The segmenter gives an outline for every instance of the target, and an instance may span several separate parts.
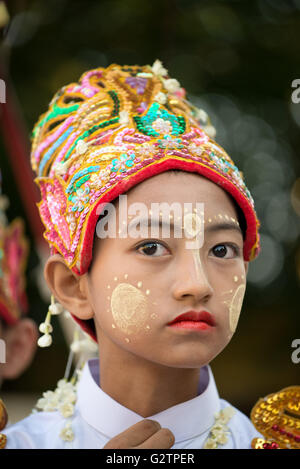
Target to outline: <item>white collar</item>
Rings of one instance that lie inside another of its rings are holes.
[[[105,435],[110,439],[117,435],[144,418],[136,413],[120,404],[103,391],[99,386],[99,359],[91,359],[85,365],[78,387],[77,407],[83,419],[95,429]],[[188,439],[195,437],[207,431],[214,423],[214,414],[220,411],[220,400],[212,372],[209,366],[201,368],[198,390],[202,393],[194,398],[182,403],[178,404],[147,418],[158,421],[162,427],[170,428],[175,437],[176,443]]]

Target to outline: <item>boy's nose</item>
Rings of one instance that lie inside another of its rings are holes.
[[[209,281],[205,267],[201,261],[199,250],[196,251],[192,249],[185,249],[185,251],[177,265],[176,268],[175,280],[173,286],[173,297],[178,300],[188,296],[193,296],[198,301],[208,300],[213,295],[213,289]]]

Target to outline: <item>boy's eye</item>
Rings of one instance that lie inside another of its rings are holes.
[[[225,244],[220,244],[213,247],[212,250],[215,256],[215,257],[227,259],[231,259],[240,256],[240,249],[238,246],[228,243],[223,243]]]
[[[148,256],[157,257],[162,255],[165,253],[163,252],[168,253],[168,252],[165,246],[158,242],[152,241],[151,242],[147,242],[141,245],[136,248],[138,252],[139,251],[142,250],[144,254]]]

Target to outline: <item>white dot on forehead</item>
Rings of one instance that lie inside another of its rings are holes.
[[[183,227],[186,233],[193,237],[194,237],[198,234],[201,229],[201,219],[199,216],[195,214],[190,213],[186,215],[185,214],[183,223],[184,225]]]

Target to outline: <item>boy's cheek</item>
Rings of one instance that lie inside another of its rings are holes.
[[[235,291],[230,303],[229,310],[229,328],[232,335],[235,331],[239,320],[239,317],[241,312],[243,301],[246,288],[245,284],[240,284]]]
[[[223,314],[224,320],[224,326],[228,331],[228,338],[230,338],[234,333],[237,327],[242,308],[246,287],[245,281],[234,286],[230,289],[226,291],[221,294],[221,307],[224,312]]]
[[[148,322],[149,310],[148,302],[145,294],[140,289],[129,283],[123,283],[125,282],[117,284],[112,292],[110,300],[110,308],[114,324],[120,331],[127,335],[135,334],[139,333],[145,329]]]
[[[95,313],[98,324],[102,329],[105,329],[106,333],[127,343],[131,342],[135,337],[135,340],[148,334],[152,327],[151,323],[157,318],[157,314],[153,312],[152,297],[149,289],[145,288],[141,280],[130,282],[128,278],[128,274],[123,274],[118,276],[114,276],[102,289],[95,302]]]

